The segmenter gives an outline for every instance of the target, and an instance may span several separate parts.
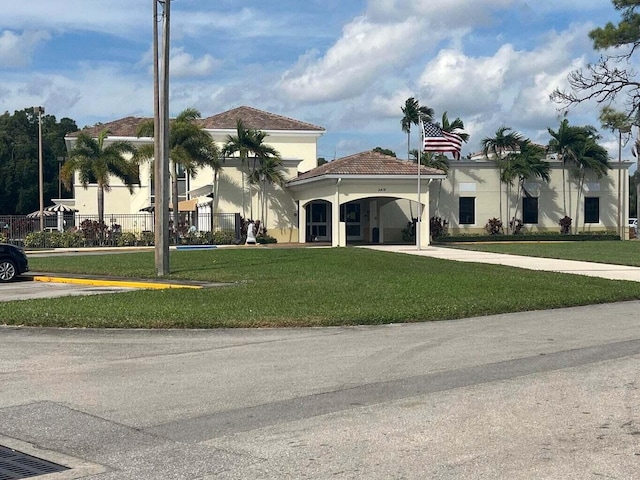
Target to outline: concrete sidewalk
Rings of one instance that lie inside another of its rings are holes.
[[[403,245],[380,245],[378,246],[366,246],[365,248],[376,250],[400,253],[466,262],[496,264],[533,270],[548,271],[598,277],[615,280],[623,280],[640,282],[640,267],[616,265],[579,261],[523,256],[466,250],[453,248],[430,246],[419,251],[415,246]]]

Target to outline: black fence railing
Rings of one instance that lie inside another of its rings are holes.
[[[0,242],[11,243],[29,248],[78,247],[102,245],[115,246],[153,245],[155,238],[155,223],[153,214],[106,214],[101,225],[97,215],[84,215],[76,213],[61,213],[44,217],[44,231],[41,231],[40,218],[32,218],[20,215],[0,215]],[[198,214],[193,213],[181,213],[177,226],[170,221],[168,233],[171,243],[200,244],[220,244],[237,242],[240,237],[242,220],[239,213]]]

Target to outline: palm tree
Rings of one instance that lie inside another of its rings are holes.
[[[425,106],[420,106],[418,101],[414,97],[410,97],[405,102],[401,109],[404,116],[401,120],[401,125],[402,131],[407,133],[407,159],[411,159],[411,149],[410,145],[411,133],[411,125],[419,125],[421,121],[424,122],[431,122],[433,119],[434,111],[432,108]],[[413,218],[411,202],[409,202],[410,212],[410,216]]]
[[[558,159],[561,163],[562,169],[563,207],[563,216],[567,217],[567,213],[571,209],[567,210],[566,189],[566,170],[568,166],[576,161],[577,154],[576,151],[584,141],[585,133],[584,128],[571,126],[566,118],[562,120],[557,131],[548,128],[548,131],[551,136],[548,146],[550,152],[554,152],[558,155]]]
[[[499,192],[499,205],[500,217],[502,220],[502,191],[501,186],[503,182],[503,170],[505,167],[505,155],[510,152],[513,153],[517,151],[522,140],[521,134],[514,132],[510,127],[502,126],[496,131],[495,138],[488,137],[483,139],[481,143],[483,155],[488,159],[492,159],[498,166],[500,183]]]
[[[110,132],[106,128],[99,133],[97,140],[86,133],[79,133],[76,142],[61,170],[60,175],[67,189],[71,188],[76,172],[83,187],[87,189],[90,183],[96,183],[98,188],[97,195],[98,213],[101,241],[103,234],[102,225],[104,225],[104,193],[111,190],[110,180],[112,176],[119,178],[128,188],[130,193],[134,193],[134,184],[140,185],[139,168],[133,158],[126,158],[126,155],[136,155],[136,149],[129,141],[116,141],[105,144]]]
[[[186,108],[169,125],[169,149],[173,219],[176,237],[179,218],[178,201],[179,196],[178,179],[178,167],[182,168],[188,176],[193,178],[197,173],[199,167],[210,167],[214,172],[214,197],[217,193],[216,185],[218,172],[220,168],[218,148],[212,138],[197,122],[201,117],[200,111],[192,108]],[[143,122],[139,127],[137,136],[154,137],[154,127],[153,120]],[[154,153],[152,144],[140,147],[137,157],[140,160],[147,160],[153,158]]]
[[[232,156],[237,153],[241,162],[242,188],[242,204],[243,218],[246,218],[245,191],[245,165],[250,149],[252,142],[250,138],[250,130],[246,129],[241,119],[238,119],[236,125],[236,135],[227,135],[225,144],[222,149],[223,162],[227,158]]]
[[[274,178],[278,177],[277,173],[275,169],[281,165],[282,161],[279,152],[269,145],[264,143],[267,134],[261,130],[250,129],[248,134],[250,142],[249,148],[254,157],[252,170],[248,176],[255,176],[256,172],[262,172],[261,174]],[[251,191],[250,206],[250,214],[253,219],[253,195]],[[255,184],[260,186],[260,182]],[[264,190],[261,194],[264,195]],[[264,221],[264,217],[261,219]],[[264,206],[264,197],[263,204]]]
[[[441,127],[442,131],[449,133],[453,133],[459,136],[463,142],[467,143],[470,137],[469,134],[463,132],[464,128],[464,124],[462,120],[458,117],[452,122],[449,121],[448,116],[446,110],[442,116],[442,122]]]
[[[592,174],[599,179],[607,175],[607,171],[611,168],[609,164],[609,158],[607,150],[596,142],[599,137],[593,134],[586,137],[579,147],[576,149],[575,168],[574,173],[578,183],[578,187],[576,207],[576,212],[575,233],[577,233],[579,220],[580,202],[580,197],[583,192],[585,179],[588,174]]]
[[[549,163],[544,160],[546,153],[544,148],[538,145],[534,144],[528,139],[523,139],[517,152],[510,153],[507,157],[507,161],[502,173],[501,182],[511,185],[517,180],[516,199],[516,203],[515,210],[510,222],[511,230],[512,235],[516,230],[516,221],[521,198],[523,193],[528,196],[525,186],[525,182],[531,178],[539,178],[548,183],[550,180],[550,168]]]
[[[261,197],[261,209],[262,227],[266,232],[267,220],[267,210],[268,212],[266,197],[267,185],[276,185],[280,187],[284,186],[286,180],[282,172],[279,168],[282,164],[281,158],[277,155],[269,155],[263,157],[260,161],[258,167],[253,170],[249,177],[249,183],[261,186],[259,193]]]

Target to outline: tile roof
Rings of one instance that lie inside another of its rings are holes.
[[[283,116],[271,113],[246,106],[241,106],[234,109],[203,119],[202,123],[205,129],[236,129],[238,119],[242,119],[245,128],[263,130],[283,130],[312,131],[325,132],[324,128]]]
[[[246,128],[262,130],[281,130],[310,131],[325,132],[324,128],[290,118],[245,106],[237,108],[200,120],[200,124],[206,129],[236,129],[238,119],[242,120]],[[139,125],[146,120],[153,120],[152,117],[136,117],[131,116],[86,128],[69,134],[68,137],[76,137],[82,132],[87,133],[93,137],[97,137],[100,132],[105,128],[109,130],[112,136],[136,137]]]
[[[81,130],[67,134],[68,137],[76,137],[81,133],[87,133],[92,137],[97,137],[102,130],[107,129],[111,132],[110,136],[136,137],[138,128],[141,123],[148,120],[154,120],[150,117],[136,117],[131,116],[103,124],[97,124],[91,127],[85,127]]]
[[[296,182],[302,180],[329,175],[382,175],[386,176],[401,175],[417,175],[417,167],[415,163],[407,162],[379,152],[373,151],[367,151],[331,161],[316,168],[301,174],[289,182]],[[445,172],[433,168],[422,166],[420,171],[422,175],[445,175]]]

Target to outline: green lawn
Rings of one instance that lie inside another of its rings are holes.
[[[7,302],[0,303],[0,318],[5,324],[82,327],[197,328],[232,327],[341,325],[442,320],[489,314],[640,299],[640,284],[547,272],[536,272],[500,266],[463,263],[354,248],[328,249],[283,249],[256,248],[179,251],[171,253],[172,278],[220,282],[233,282],[234,286],[199,290],[150,290],[104,295]],[[31,270],[45,272],[91,273],[133,277],[154,277],[154,252],[139,253],[31,258]]]
[[[526,243],[522,242],[486,244],[457,244],[454,248],[530,256],[565,259],[634,266],[640,266],[640,241],[575,241],[573,242],[551,242],[547,243],[537,242]]]

